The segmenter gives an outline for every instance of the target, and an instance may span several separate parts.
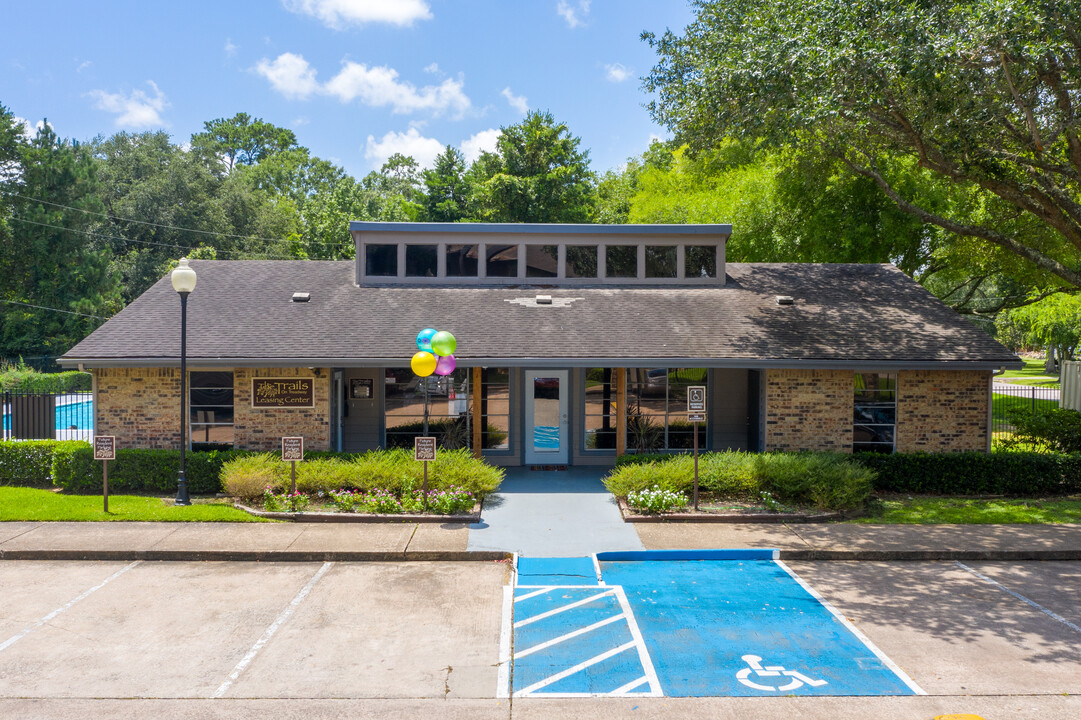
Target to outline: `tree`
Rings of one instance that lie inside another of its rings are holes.
[[[903,211],[942,230],[959,257],[982,259],[987,280],[997,284],[996,266],[1043,292],[1020,295],[1019,303],[1065,287],[1081,288],[1081,141],[1078,118],[1081,59],[1081,4],[1039,0],[975,0],[968,2],[883,3],[876,0],[695,0],[697,18],[684,34],[644,35],[660,56],[645,85],[657,94],[650,112],[695,149],[708,149],[727,135],[814,148],[871,181]],[[951,201],[936,205],[920,192],[926,180],[947,186]]]
[[[436,157],[433,169],[423,171],[425,191],[424,209],[427,222],[459,222],[466,214],[470,188],[465,178],[466,168],[465,158],[461,151],[448,144],[444,151]]]
[[[1081,339],[1081,297],[1069,294],[1058,294],[1035,303],[1005,312],[995,322],[1003,335],[1019,334],[1026,345],[1043,347],[1047,349],[1047,371],[1053,373],[1058,373],[1058,365],[1061,360],[1073,360]]]
[[[253,165],[275,153],[297,147],[296,135],[290,130],[273,125],[258,118],[253,120],[247,113],[242,112],[229,119],[221,118],[204,122],[204,132],[192,135],[192,147],[224,160],[228,173],[232,172],[236,164]]]
[[[589,151],[579,151],[580,138],[573,136],[565,124],[557,123],[551,113],[531,111],[521,123],[503,128],[497,142],[497,153],[484,153],[474,164],[478,171],[468,174],[474,184],[473,219],[489,222],[569,223],[590,221],[595,203],[594,174],[589,170]]]

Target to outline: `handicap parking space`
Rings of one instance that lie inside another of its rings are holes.
[[[921,688],[809,586],[768,551],[602,553],[591,559],[549,559],[544,567],[520,557],[518,584],[513,590],[512,649],[506,653],[512,664],[503,693],[516,696],[645,695],[676,697],[807,695],[817,696],[921,695]],[[591,560],[597,580],[583,586],[521,583],[585,575]]]

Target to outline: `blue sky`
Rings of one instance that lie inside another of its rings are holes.
[[[582,139],[595,171],[602,172],[645,150],[651,137],[667,134],[650,120],[640,79],[654,65],[655,53],[639,37],[643,30],[683,29],[693,17],[685,0],[303,0],[102,2],[10,3],[4,10],[9,30],[0,49],[0,102],[33,125],[46,116],[61,136],[82,140],[119,131],[167,130],[176,142],[184,142],[208,120],[242,112],[294,130],[300,143],[358,176],[378,168],[391,152],[404,152],[426,163],[447,143],[461,147],[468,157],[492,146],[498,128],[519,122],[527,109],[549,110]]]

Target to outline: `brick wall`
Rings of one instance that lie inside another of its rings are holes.
[[[280,449],[281,436],[305,436],[305,449],[328,450],[330,441],[329,393],[329,369],[310,370],[306,368],[275,369],[238,368],[234,370],[234,443],[237,448],[274,451]],[[180,398],[179,368],[126,369],[93,369],[96,382],[95,433],[99,435],[116,435],[118,447],[157,448],[175,448],[179,446]],[[251,407],[251,378],[256,377],[315,377],[315,408],[289,408],[257,409]]]
[[[764,372],[766,400],[765,417],[765,450],[823,450],[851,452],[853,433],[853,411],[854,373],[850,370],[770,370]]]
[[[235,443],[238,448],[275,451],[280,450],[282,436],[304,436],[306,450],[328,450],[330,446],[330,419],[329,402],[330,374],[329,369],[287,368],[236,368],[234,372],[234,423]],[[251,408],[252,377],[310,377],[315,377],[314,390],[314,408]]]
[[[179,446],[180,428],[180,370],[171,368],[104,368],[92,370],[96,384],[96,393],[94,431],[96,435],[115,435],[118,448],[175,448]]]
[[[988,427],[988,393],[989,371],[903,371],[898,374],[898,395],[896,451],[903,452],[983,451],[987,449]]]

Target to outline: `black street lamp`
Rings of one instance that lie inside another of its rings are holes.
[[[180,383],[181,407],[180,444],[180,467],[178,479],[178,488],[175,505],[182,506],[191,505],[185,475],[185,468],[187,441],[186,435],[187,421],[186,334],[186,311],[188,295],[195,289],[197,277],[194,270],[190,268],[186,258],[181,258],[171,274],[171,280],[174,290],[180,295],[181,305]]]

